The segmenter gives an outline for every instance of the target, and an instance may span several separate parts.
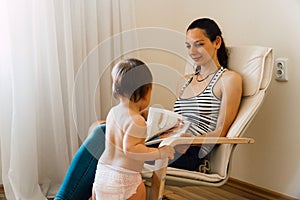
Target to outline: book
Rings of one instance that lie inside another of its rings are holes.
[[[145,145],[150,145],[154,144],[159,143],[165,138],[170,137],[177,137],[184,133],[186,133],[191,123],[183,116],[179,114],[169,110],[161,108],[150,107],[149,110],[147,120],[147,137],[145,141]]]

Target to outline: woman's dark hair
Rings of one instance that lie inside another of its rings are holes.
[[[217,52],[217,56],[220,63],[224,68],[227,68],[228,60],[228,55],[224,40],[222,36],[222,33],[219,27],[216,23],[216,22],[211,19],[207,18],[199,18],[201,19],[197,19],[190,24],[187,29],[187,31],[191,29],[197,28],[201,29],[205,31],[206,35],[210,40],[212,42],[216,40],[217,36],[220,36],[222,41],[221,44],[221,45]]]
[[[112,71],[113,85],[113,93],[114,97],[118,97],[123,96],[129,99],[134,102],[137,102],[145,96],[152,85],[153,78],[151,72],[145,63],[139,60],[134,58],[123,60],[117,63],[114,67]]]

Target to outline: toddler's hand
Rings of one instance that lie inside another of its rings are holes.
[[[174,159],[174,155],[175,151],[173,147],[168,145],[160,147],[158,149],[160,153],[160,157],[161,159],[164,158]]]

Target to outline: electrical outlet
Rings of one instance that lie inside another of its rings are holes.
[[[288,64],[288,59],[286,58],[277,58],[275,61],[275,79],[278,81],[288,81],[288,74],[287,70]]]

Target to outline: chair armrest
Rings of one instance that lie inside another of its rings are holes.
[[[159,146],[169,145],[174,146],[182,144],[194,145],[201,144],[252,144],[254,143],[254,139],[250,138],[228,137],[170,137],[165,139],[161,142]],[[150,193],[150,199],[162,199],[163,194],[167,168],[168,163],[168,159],[161,159],[155,161],[155,169],[156,169],[153,173],[151,184]]]
[[[188,145],[197,144],[241,144],[252,144],[254,143],[254,139],[253,138],[249,138],[231,137],[169,137],[171,138],[167,138],[161,142],[159,146],[169,145],[174,146],[182,144],[190,144]]]

